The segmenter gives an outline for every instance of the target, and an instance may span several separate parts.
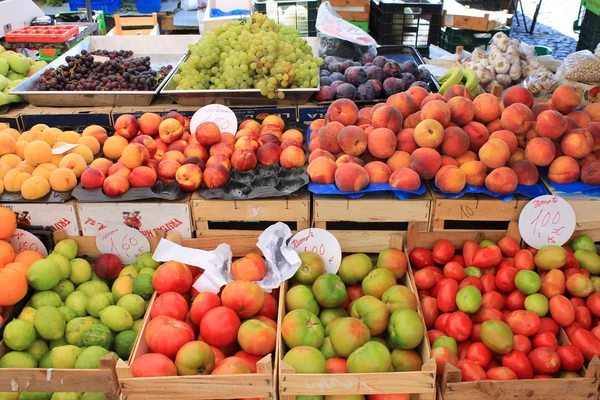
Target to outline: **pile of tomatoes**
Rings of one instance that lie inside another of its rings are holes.
[[[442,375],[446,362],[462,370],[462,381],[491,380],[568,378],[580,376],[578,371],[595,356],[600,357],[600,279],[594,276],[597,253],[593,250],[579,250],[582,245],[579,237],[571,246],[551,246],[537,250],[532,248],[522,249],[515,239],[507,236],[495,243],[485,240],[480,243],[465,242],[461,255],[449,240],[439,240],[432,249],[414,248],[409,255],[432,349],[438,368],[438,376]],[[569,339],[559,334],[563,328]],[[588,237],[583,242],[594,244]]]

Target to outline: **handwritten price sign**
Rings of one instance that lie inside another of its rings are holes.
[[[341,247],[335,236],[325,230],[317,228],[311,228],[299,232],[290,239],[289,246],[298,253],[307,252],[313,252],[321,255],[325,263],[326,272],[335,274],[338,270],[341,262]]]
[[[133,228],[122,225],[109,225],[97,233],[96,238],[96,244],[98,249],[101,253],[117,255],[123,263],[128,264],[134,263],[138,255],[144,252],[149,252],[151,248],[148,240],[143,234]]]
[[[531,200],[523,209],[519,218],[519,229],[522,237],[528,245],[538,249],[545,246],[552,245],[561,246],[569,240],[575,229],[576,219],[574,211],[569,203],[560,197],[553,195],[544,195]]]
[[[28,250],[32,250],[40,252],[45,258],[48,254],[47,250],[44,244],[40,240],[40,239],[31,233],[21,229],[17,229],[7,240],[11,245],[16,253],[22,252]]]
[[[201,123],[208,122],[212,122],[219,126],[221,132],[227,132],[235,135],[237,132],[237,117],[230,108],[219,104],[211,104],[203,107],[193,115],[190,124],[190,133],[195,133],[196,129]]]

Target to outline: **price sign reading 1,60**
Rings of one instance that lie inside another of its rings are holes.
[[[520,234],[528,245],[538,249],[544,246],[555,245],[560,246],[568,241],[574,231],[576,222],[575,214],[569,203],[560,197],[553,195],[544,195],[532,200],[523,208],[519,220],[519,226]]]
[[[110,239],[111,253],[118,255],[122,259],[126,258],[128,259],[132,258],[136,259],[139,254],[150,250],[144,246],[140,244],[138,240],[132,237],[125,235],[120,242],[116,244],[112,237]]]
[[[132,228],[122,225],[111,225],[99,231],[95,241],[100,252],[114,254],[118,256],[123,263],[130,264],[134,262],[139,254],[150,251],[150,245],[147,239],[138,231]]]

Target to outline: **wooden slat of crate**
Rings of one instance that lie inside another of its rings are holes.
[[[443,26],[456,28],[461,29],[480,31],[488,31],[489,13],[484,13],[480,16],[470,15],[462,15],[448,14],[445,9],[442,16]]]
[[[369,21],[370,0],[331,0],[330,2],[334,10],[344,19],[352,21],[366,22]]]
[[[55,244],[62,240],[69,239],[76,241],[78,246],[78,251],[77,256],[81,257],[84,256],[92,257],[96,257],[102,254],[98,249],[96,245],[96,236],[69,236],[65,231],[61,230],[54,233],[54,238]],[[160,240],[164,235],[161,231],[153,237],[147,238],[150,244],[151,249],[150,250],[152,253],[155,250],[157,245]]]

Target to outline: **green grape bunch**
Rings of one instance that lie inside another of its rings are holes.
[[[313,56],[311,48],[297,30],[277,23],[260,13],[253,13],[251,17],[220,26],[213,32],[208,32],[195,44],[189,46],[190,54],[187,60],[181,64],[179,71],[173,78],[175,90],[216,90],[239,89],[259,89],[261,94],[271,99],[284,99],[284,93],[276,89],[305,88],[317,88],[319,83],[319,67],[324,61],[320,58]]]

